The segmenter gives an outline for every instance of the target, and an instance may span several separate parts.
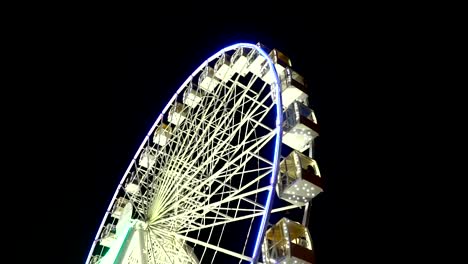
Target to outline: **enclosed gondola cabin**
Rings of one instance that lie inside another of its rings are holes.
[[[283,218],[266,231],[262,247],[263,262],[267,264],[315,264],[315,257],[312,248],[312,242],[308,228],[299,223],[285,218]]]

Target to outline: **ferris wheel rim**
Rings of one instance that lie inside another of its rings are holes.
[[[149,141],[157,126],[165,116],[173,102],[177,101],[177,96],[183,92],[189,82],[211,62],[224,53],[239,48],[246,48],[255,49],[265,59],[273,73],[274,81],[270,86],[274,86],[270,92],[275,93],[274,97],[276,109],[275,127],[276,131],[275,140],[275,146],[272,171],[270,177],[268,194],[265,202],[265,206],[260,225],[257,229],[257,235],[252,257],[252,263],[257,263],[259,257],[262,239],[265,233],[269,216],[271,215],[273,195],[277,181],[277,175],[279,171],[280,156],[281,150],[281,140],[283,132],[282,123],[283,123],[282,104],[282,100],[281,96],[282,86],[279,76],[272,60],[269,56],[259,45],[245,42],[240,42],[223,48],[205,60],[192,72],[180,86],[165,106],[154,122],[147,134],[145,135],[143,140],[124,173],[111,199],[94,239],[85,263],[89,262],[106,220],[110,213],[113,205],[117,198],[120,188],[128,177],[132,167],[143,150],[146,143]]]

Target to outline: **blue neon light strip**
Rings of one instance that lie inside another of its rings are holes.
[[[272,204],[272,198],[273,190],[276,185],[279,166],[279,155],[281,152],[281,148],[282,128],[283,118],[282,114],[281,85],[276,69],[273,62],[269,57],[267,53],[257,46],[254,48],[259,51],[262,56],[265,57],[271,70],[273,71],[275,77],[276,85],[276,128],[277,132],[276,136],[275,147],[274,159],[273,164],[274,164],[270,180],[270,185],[264,212],[260,226],[258,232],[255,246],[253,254],[251,263],[256,264],[258,261],[259,256],[259,252],[264,234],[265,234],[266,224],[268,221],[270,215]]]

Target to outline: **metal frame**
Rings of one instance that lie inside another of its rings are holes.
[[[105,250],[98,245],[103,226],[119,220],[111,217],[111,210],[118,197],[124,197],[130,201],[134,209],[133,218],[143,222],[144,243],[140,247],[145,249],[146,254],[141,254],[143,263],[215,263],[217,254],[222,254],[242,262],[257,263],[268,220],[271,213],[297,208],[302,205],[289,205],[272,209],[272,199],[279,169],[283,117],[281,97],[281,83],[272,60],[260,46],[247,43],[239,43],[225,48],[210,57],[195,70],[183,83],[159,115],[141,144],[123,176],[100,225],[86,262],[95,254],[104,254]],[[161,146],[152,141],[155,129],[164,123],[168,125],[167,116],[170,107],[177,103],[181,103],[184,92],[190,82],[196,82],[206,67],[212,67],[224,53],[231,55],[240,48],[257,52],[266,59],[275,76],[275,80],[271,85],[264,82],[256,75],[246,78],[240,74],[234,75],[234,79],[220,80],[218,85],[211,92],[203,91],[204,96],[199,104],[193,108],[186,106],[187,118],[178,125],[170,124],[172,128],[171,136],[165,145]],[[143,149],[148,147],[156,149],[156,163],[148,169],[137,164]],[[140,191],[136,193],[125,193],[125,184],[132,173],[138,174]],[[230,246],[223,234],[227,232],[236,232],[238,240],[243,242],[241,250]],[[248,223],[248,228],[244,230],[235,229],[238,222]],[[194,252],[198,252],[198,257],[194,257]],[[214,233],[220,234],[215,238]]]

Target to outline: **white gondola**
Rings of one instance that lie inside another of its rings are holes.
[[[247,57],[248,57],[248,68],[250,72],[259,77],[261,77],[262,66],[263,66],[266,61],[267,61],[265,57],[261,56],[260,52],[254,49],[252,49],[249,53]],[[265,52],[269,53],[270,49],[259,43],[256,44],[261,47]]]
[[[234,72],[236,72],[245,77],[249,70],[248,67],[248,59],[247,55],[248,55],[247,49],[240,47],[235,52],[231,57],[231,66]]]
[[[173,124],[177,126],[181,124],[186,119],[188,110],[186,105],[181,103],[175,102],[175,104],[170,108],[168,116],[168,121]]]
[[[316,119],[315,115],[312,109],[300,102],[294,101],[285,111],[283,117],[283,143],[295,150],[302,152],[309,148],[311,143],[319,134],[319,128]]]
[[[138,173],[136,172],[131,172],[127,179],[128,179],[125,185],[125,190],[127,193],[134,194],[138,194],[140,191],[140,180],[141,180]]]
[[[276,189],[277,193],[280,198],[293,204],[303,204],[309,202],[321,192],[323,191],[323,186],[319,169],[316,161],[313,159],[297,151],[292,151],[280,164],[280,172],[278,175],[277,187]]]
[[[107,224],[104,228],[101,234],[101,238],[100,243],[101,246],[108,247],[110,248],[114,242],[117,238],[116,231],[116,226],[112,224]]]
[[[192,108],[194,108],[198,105],[199,105],[204,95],[203,91],[199,90],[198,91],[195,87],[196,85],[191,82],[189,82],[185,91],[184,90],[183,99],[183,103],[188,106]]]
[[[217,78],[225,82],[229,80],[233,76],[235,72],[231,67],[231,58],[229,54],[223,53],[220,57],[216,63],[214,67],[215,75]]]
[[[155,164],[158,151],[157,149],[147,146],[147,147],[143,149],[141,154],[140,155],[139,162],[138,164],[143,167],[149,169],[151,169],[153,166]]]
[[[308,96],[307,91],[307,87],[303,77],[294,71],[290,68],[286,68],[284,71],[284,75],[281,80],[282,88],[282,99],[283,109],[288,108],[294,101],[298,101],[306,104]]]
[[[262,246],[263,263],[268,264],[277,264],[281,263],[294,264],[315,264],[315,256],[312,247],[312,240],[308,228],[299,223],[282,217],[277,223],[267,230],[264,239]]]
[[[273,49],[269,54],[269,56],[272,60],[279,78],[282,79],[285,77],[285,70],[286,68],[290,68],[292,66],[291,61],[286,55],[276,49]],[[275,76],[273,72],[267,62],[268,61],[264,61],[261,65],[260,76],[266,83],[273,84],[275,80]]]
[[[118,197],[120,198],[117,198],[111,210],[111,216],[115,218],[119,219],[122,214],[123,210],[125,206],[129,201],[129,200],[123,197]]]
[[[211,93],[214,89],[219,83],[219,78],[218,80],[215,76],[215,72],[213,68],[209,66],[206,66],[203,71],[199,77],[198,84],[199,87],[207,92]]]
[[[171,137],[172,133],[172,127],[167,124],[163,123],[155,130],[153,137],[153,142],[161,146],[165,146],[168,142]]]

